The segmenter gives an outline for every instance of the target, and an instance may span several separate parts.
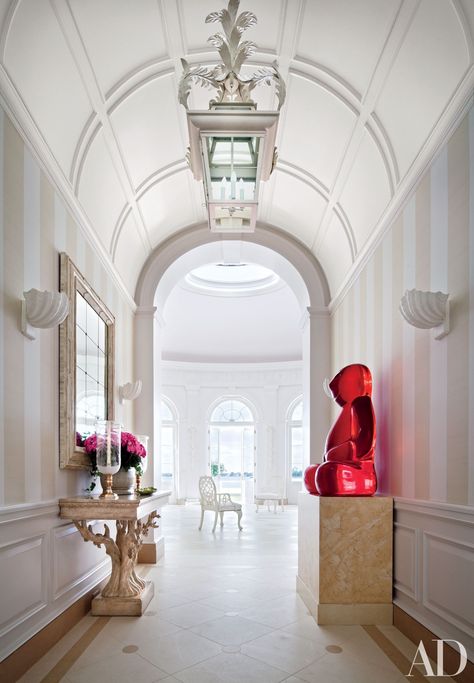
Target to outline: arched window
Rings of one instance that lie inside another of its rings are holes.
[[[215,479],[218,490],[222,493],[230,493],[234,499],[249,502],[253,502],[253,494],[255,446],[255,419],[251,408],[240,399],[224,399],[215,406],[211,413],[209,424],[209,462],[211,474]]]
[[[290,477],[292,481],[301,481],[303,476],[303,430],[302,426],[303,412],[303,401],[300,397],[290,405],[287,416],[288,450],[288,458],[290,473]]]
[[[233,399],[225,400],[218,404],[214,409],[211,416],[211,423],[242,422],[254,423],[254,418],[250,409],[246,404],[239,400]]]
[[[176,469],[178,440],[178,417],[177,412],[170,400],[162,396],[161,406],[161,484],[164,489],[171,490],[176,494]]]

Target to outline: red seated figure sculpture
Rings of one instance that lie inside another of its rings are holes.
[[[315,476],[316,487],[321,496],[370,496],[375,494],[377,485],[374,463],[375,449],[375,417],[371,400],[372,380],[370,370],[362,364],[352,364],[342,369],[328,385],[334,400],[343,408],[327,437],[323,462],[318,466]]]

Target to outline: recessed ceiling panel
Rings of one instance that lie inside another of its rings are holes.
[[[321,264],[327,277],[332,298],[336,294],[352,264],[351,252],[349,242],[343,226],[337,215],[333,213],[329,226],[323,241],[314,254]]]
[[[167,54],[162,18],[157,0],[141,0],[137,3],[132,0],[69,0],[72,10],[95,72],[103,92],[107,92],[118,82],[141,66],[148,62],[166,58]]]
[[[151,187],[138,201],[139,207],[147,227],[152,247],[156,245],[175,231],[195,222],[194,206],[190,192],[188,174],[187,170],[172,175]]]
[[[341,0],[332,3],[326,0],[311,0],[305,3],[297,49],[297,56],[309,60],[330,71],[345,81],[361,95],[365,92],[396,13],[400,5],[400,0]]]
[[[139,236],[136,221],[131,211],[127,217],[122,227],[115,251],[114,263],[128,290],[133,295],[138,277],[147,256],[145,249]]]
[[[314,189],[306,183],[278,170],[275,173],[273,196],[269,213],[269,222],[281,227],[298,238],[310,247],[314,239],[324,211],[326,207],[326,200]]]
[[[462,28],[452,3],[445,0],[423,0],[417,12],[385,85],[376,108],[377,113],[394,146],[402,178],[410,166],[448,102],[469,64],[469,58]]]
[[[361,248],[371,233],[379,217],[391,199],[390,187],[386,168],[380,152],[373,138],[366,129],[364,136],[340,199],[340,203],[349,219],[354,233],[358,251]]]
[[[181,137],[177,112],[177,97],[174,87],[174,81],[170,75],[150,81],[127,97],[111,114],[111,121],[115,131],[135,189],[155,172],[174,162],[184,160],[185,150]]]
[[[284,17],[284,0],[242,0],[238,12],[251,11],[257,16],[257,25],[248,29],[244,32],[242,40],[250,40],[255,42],[260,50],[276,51]],[[180,8],[180,13],[183,23],[185,44],[185,48],[190,52],[206,49],[215,50],[207,44],[207,40],[212,34],[222,31],[221,23],[206,24],[205,19],[208,14],[214,11],[218,11],[227,6],[227,2],[220,0],[178,0]]]
[[[36,0],[32,2],[21,2],[18,7],[6,42],[4,61],[8,73],[66,176],[68,177],[76,144],[83,127],[91,113],[91,106],[65,39],[48,0]]]
[[[126,202],[126,198],[120,183],[104,140],[101,130],[95,137],[89,149],[83,165],[78,192],[78,198],[92,223],[95,230],[105,247],[109,249],[113,231],[120,214]]]
[[[355,114],[340,99],[312,81],[293,76],[290,83],[289,96],[286,106],[284,126],[280,132],[280,157],[296,165],[315,176],[327,189],[333,184],[337,170],[355,123]]]

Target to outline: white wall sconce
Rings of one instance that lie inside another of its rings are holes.
[[[62,292],[40,291],[34,288],[24,292],[24,299],[22,300],[21,321],[21,331],[28,339],[33,340],[36,338],[32,328],[38,328],[43,329],[55,327],[61,324],[65,319],[69,312],[69,301],[66,293]]]
[[[450,319],[449,294],[445,294],[440,291],[435,292],[412,289],[405,292],[401,300],[399,308],[400,312],[406,321],[413,326],[423,329],[435,328],[435,339],[440,340],[450,332]]]
[[[132,401],[136,399],[140,395],[142,388],[142,381],[137,379],[134,383],[130,382],[123,385],[119,386],[119,402],[123,403],[124,400],[128,400]]]

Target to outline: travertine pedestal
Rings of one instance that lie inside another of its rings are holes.
[[[393,624],[392,585],[393,499],[388,497],[320,497],[301,492],[298,498],[299,526],[299,540],[297,590],[318,624]]]

